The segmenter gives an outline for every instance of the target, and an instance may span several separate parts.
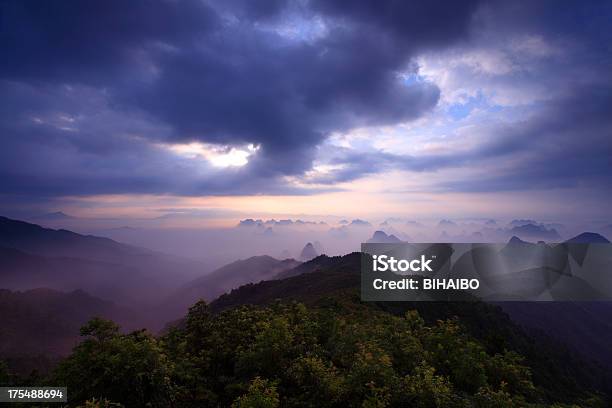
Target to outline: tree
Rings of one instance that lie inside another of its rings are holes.
[[[168,375],[168,362],[157,340],[145,331],[136,331],[126,335],[120,334],[116,325],[112,322],[97,318],[87,323],[81,330],[82,335],[89,336],[73,350],[73,354],[61,363],[55,374],[55,383],[64,384],[71,390],[71,401],[83,403],[90,398],[107,399],[131,407],[141,407],[146,406],[159,407],[168,406],[170,386]]]
[[[236,399],[232,405],[232,408],[275,408],[279,406],[279,396],[275,384],[256,376],[252,381],[248,389],[248,392],[242,396]]]

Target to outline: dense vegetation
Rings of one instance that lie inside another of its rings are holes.
[[[44,379],[37,372],[27,377],[8,376],[7,367],[0,363],[0,382],[22,385],[68,385],[71,407],[187,407],[226,406],[249,407],[390,406],[443,407],[606,406],[605,395],[597,391],[606,389],[604,372],[546,338],[529,336],[496,306],[480,302],[363,303],[359,299],[359,253],[346,256],[314,260],[301,275],[243,286],[207,305],[201,302],[193,306],[186,317],[157,337],[145,331],[121,332],[114,322],[101,319],[90,320],[81,330],[83,340],[60,365]],[[8,370],[16,365],[9,360]]]
[[[468,333],[457,319],[440,320],[429,326],[414,309],[398,316],[359,302],[348,296],[337,296],[311,306],[298,303],[276,303],[269,306],[240,306],[215,315],[203,301],[195,304],[182,324],[157,338],[144,331],[121,334],[117,325],[108,320],[93,319],[80,330],[85,339],[55,371],[49,383],[68,385],[72,406],[109,406],[142,407],[202,407],[209,406],[260,407],[374,407],[397,406],[433,407],[507,407],[548,406],[552,403],[543,389],[534,385],[528,361],[514,351],[488,352],[487,346]],[[579,406],[604,406],[603,398],[586,393],[575,401]]]

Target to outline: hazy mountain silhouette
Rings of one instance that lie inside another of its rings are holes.
[[[49,289],[35,289],[22,292],[0,289],[0,316],[2,316],[2,330],[0,330],[0,356],[14,362],[16,367],[35,369],[43,369],[48,360],[67,355],[80,340],[79,328],[90,319],[97,316],[111,319],[120,323],[126,331],[140,327],[140,319],[130,310],[92,296],[80,290],[66,293]]]
[[[597,233],[589,232],[584,232],[564,242],[569,243],[610,243],[610,241],[605,237]]]
[[[313,244],[309,242],[304,246],[304,247],[301,252],[299,260],[304,261],[308,261],[318,256],[319,255],[316,250]]]
[[[79,234],[66,230],[53,230],[29,223],[0,217],[0,288],[25,290],[40,287],[45,287],[67,291],[81,289],[100,297],[128,305],[150,304],[160,297],[166,296],[192,277],[202,273],[204,267],[200,263],[120,243],[107,238]]]
[[[451,220],[443,219],[439,221],[438,226],[439,227],[450,227],[452,228],[457,227],[457,224]]]
[[[355,219],[351,221],[349,225],[354,226],[367,227],[371,226],[370,222],[363,220],[359,219]]]
[[[141,284],[145,287],[149,286],[148,282],[141,282],[146,279],[146,275],[136,269],[120,264],[89,260],[80,258],[58,257],[49,257],[31,254],[12,248],[0,247],[0,287],[6,289],[23,290],[42,287],[66,291],[81,289],[87,289],[97,296],[116,301],[128,303],[129,298],[142,291],[132,292],[133,287]]]
[[[131,263],[139,263],[147,256],[162,255],[149,250],[119,243],[108,238],[80,234],[63,229],[57,230],[42,227],[37,225],[0,216],[0,246],[15,248],[29,253],[47,256],[75,257],[86,258],[92,260],[117,262],[126,264]]]
[[[326,255],[321,255],[315,258],[314,258],[309,261],[305,262],[294,268],[280,273],[276,275],[273,279],[276,280],[284,279],[290,277],[313,272],[319,270],[327,269],[341,262],[342,262],[343,256],[338,256],[330,257]]]
[[[510,244],[525,244],[528,242],[524,241],[516,236],[512,236],[509,241]]]
[[[265,255],[236,261],[222,267],[206,275],[200,277],[186,284],[174,292],[169,298],[164,301],[160,312],[172,319],[183,315],[191,305],[200,299],[211,300],[232,289],[248,283],[272,279],[280,273],[296,267],[301,263],[293,259],[278,260],[272,257]]]
[[[403,242],[393,234],[388,235],[383,231],[378,230],[373,233],[373,235],[371,238],[367,240],[367,243],[396,243]]]
[[[523,226],[529,224],[536,224],[538,223],[534,220],[530,219],[514,219],[508,224],[513,227],[518,226]]]
[[[349,288],[358,287],[360,280],[359,272],[360,268],[361,254],[357,252],[340,257],[334,257],[320,256],[293,269],[277,276],[277,279],[260,282],[256,284],[247,284],[221,296],[211,303],[211,309],[218,311],[244,304],[266,304],[278,299],[288,299],[306,302],[314,301],[325,295]]]
[[[531,223],[519,225],[513,227],[510,231],[510,233],[521,238],[524,238],[532,240],[542,240],[551,241],[560,240],[561,237],[557,231],[553,228],[548,229],[544,226]]]

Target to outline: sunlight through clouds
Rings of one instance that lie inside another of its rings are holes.
[[[202,158],[208,161],[212,166],[221,168],[234,167],[241,167],[246,165],[252,155],[256,154],[260,147],[252,144],[239,148],[226,146],[219,146],[211,144],[206,144],[198,142],[194,142],[186,144],[182,144],[162,145],[166,148],[175,153],[190,159],[197,159]]]

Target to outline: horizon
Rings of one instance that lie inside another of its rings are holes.
[[[602,225],[566,224],[530,219],[496,220],[489,218],[425,220],[390,218],[378,222],[371,219],[352,219],[328,218],[324,221],[315,218],[243,219],[229,225],[211,226],[206,216],[201,223],[190,213],[174,213],[146,219],[122,218],[78,218],[59,212],[19,220],[55,230],[67,230],[88,236],[95,236],[109,238],[117,242],[200,262],[202,266],[200,273],[207,273],[238,260],[265,255],[278,259],[292,258],[301,261],[307,244],[314,244],[314,255],[340,256],[358,251],[364,243],[377,242],[448,243],[480,243],[501,244],[511,242],[515,238],[528,242],[560,243],[592,232],[604,242],[612,237],[612,224]]]

